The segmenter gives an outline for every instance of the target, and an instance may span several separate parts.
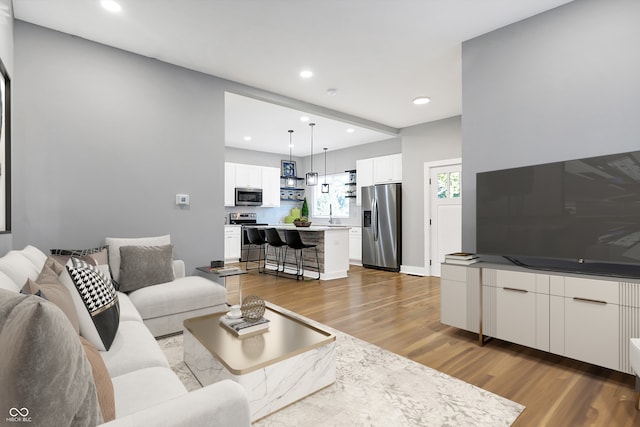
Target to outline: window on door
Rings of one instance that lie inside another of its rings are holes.
[[[348,186],[344,185],[349,182],[349,173],[340,173],[326,176],[326,183],[329,184],[329,193],[321,193],[322,184],[325,182],[325,176],[320,176],[318,185],[313,188],[313,203],[312,216],[320,218],[349,218],[349,199],[345,197]]]
[[[437,173],[437,199],[459,198],[461,197],[460,172],[448,172],[444,173]]]

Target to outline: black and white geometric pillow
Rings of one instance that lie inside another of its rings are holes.
[[[109,248],[106,246],[100,246],[95,248],[75,249],[50,249],[51,255],[70,256],[79,257],[92,254],[101,252],[103,250]]]
[[[95,248],[73,249],[62,249],[58,248],[49,250],[54,259],[63,265],[67,263],[70,257],[77,257],[87,261],[99,267],[99,269],[108,274],[117,291],[120,285],[113,279],[113,274],[111,274],[108,258],[108,246],[100,246]],[[105,261],[101,261],[103,257]]]
[[[80,319],[80,333],[100,350],[108,350],[113,342],[119,325],[119,303],[116,290],[110,278],[95,266],[77,258],[71,258],[66,266],[69,275],[82,304],[84,309],[76,307]],[[83,313],[88,313],[88,317]]]

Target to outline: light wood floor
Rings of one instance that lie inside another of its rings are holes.
[[[629,375],[494,339],[479,347],[477,335],[440,324],[440,280],[433,277],[420,277],[361,268],[352,266],[348,278],[328,281],[300,281],[258,273],[254,270],[242,277],[243,295],[255,294],[267,300],[391,351],[527,406],[514,425],[519,426],[640,426],[640,412],[634,409],[634,377]]]

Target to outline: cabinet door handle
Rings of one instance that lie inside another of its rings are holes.
[[[578,297],[573,297],[574,302],[575,301],[591,303],[599,304],[603,305],[607,305],[607,303],[606,301],[590,299]]]
[[[517,292],[524,293],[528,293],[528,290],[514,288],[508,287],[503,287],[504,290]]]

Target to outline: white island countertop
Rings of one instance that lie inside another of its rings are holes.
[[[319,273],[321,280],[328,280],[347,277],[347,273],[349,269],[349,235],[351,226],[345,225],[321,224],[308,227],[297,227],[292,224],[274,224],[270,225],[244,225],[260,229],[275,228],[279,233],[283,241],[285,241],[285,231],[296,229],[301,233],[303,242],[316,245],[318,255]],[[319,274],[315,270],[316,264],[315,251],[305,251],[303,275],[310,278],[317,278]],[[287,264],[294,266],[296,265],[295,251],[288,251]]]
[[[292,224],[272,224],[268,225],[257,225],[254,227],[263,229],[266,228],[274,228],[283,230],[290,229],[296,229],[300,231],[320,231],[339,230],[343,230],[352,228],[352,226],[346,225],[312,225],[308,227],[297,227]],[[251,224],[245,224],[245,226],[252,226]]]

